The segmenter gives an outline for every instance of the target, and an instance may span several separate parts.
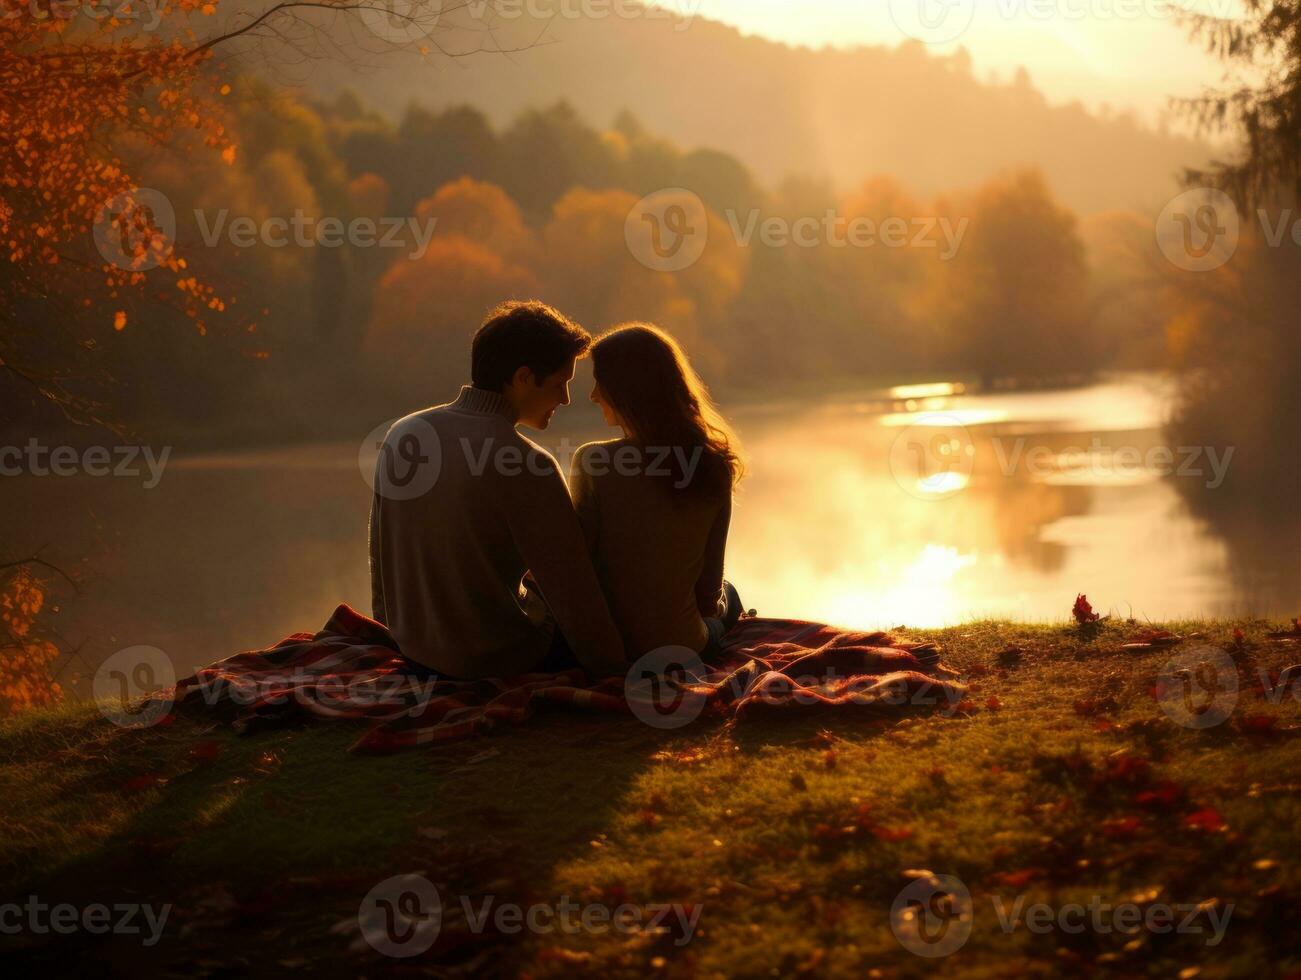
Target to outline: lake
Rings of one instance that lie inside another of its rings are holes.
[[[1077,592],[1084,592],[1101,612],[1154,620],[1249,613],[1282,617],[1301,613],[1301,581],[1292,547],[1271,547],[1279,532],[1247,513],[1231,532],[1215,531],[1191,515],[1180,492],[1181,481],[1213,495],[1226,467],[1251,464],[1224,449],[1165,446],[1160,432],[1171,389],[1159,375],[1116,376],[1088,386],[1050,391],[974,393],[944,382],[760,404],[724,405],[742,440],[749,472],[736,498],[726,571],[747,604],[765,615],[808,618],[867,628],[950,625],[974,618],[1067,619]],[[0,476],[0,527],[8,556],[39,553],[82,579],[81,594],[56,590],[53,620],[71,655],[63,678],[77,690],[96,663],[122,647],[145,644],[163,648],[181,670],[303,630],[316,630],[341,600],[368,611],[367,522],[370,491],[357,462],[363,432],[354,443],[194,454],[176,446],[156,486],[146,489],[147,469],[139,477]],[[586,397],[588,383],[575,382],[574,402],[540,440],[564,460],[579,443],[611,435]]]

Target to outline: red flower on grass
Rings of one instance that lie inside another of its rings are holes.
[[[1077,596],[1072,611],[1072,615],[1078,624],[1083,625],[1090,623],[1096,622],[1101,618],[1099,614],[1095,613],[1085,594],[1077,594]]]

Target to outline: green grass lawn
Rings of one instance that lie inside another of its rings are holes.
[[[321,725],[238,737],[213,718],[186,712],[168,727],[123,731],[83,703],[0,724],[0,791],[5,817],[0,853],[0,901],[172,905],[160,942],[147,948],[138,936],[0,934],[5,965],[49,968],[83,954],[108,973],[246,974],[300,967],[325,975],[917,976],[937,969],[967,976],[1283,976],[1300,968],[1298,824],[1301,819],[1301,680],[1270,698],[1270,673],[1301,661],[1301,641],[1269,635],[1284,626],[1253,621],[1164,624],[1186,639],[1171,649],[1125,650],[1135,626],[1107,622],[1090,638],[1072,628],[989,623],[901,635],[936,640],[973,687],[961,710],[919,711],[881,725],[844,713],[726,723],[708,719],[670,733],[633,720],[548,711],[526,725],[469,741],[383,758],[347,754],[358,727]],[[420,873],[436,886],[444,912],[436,943],[422,956],[395,960],[369,948],[358,926],[358,907],[374,885],[402,873]],[[1229,651],[1242,678],[1236,708],[1225,723],[1197,730],[1173,722],[1153,695],[1159,671],[1172,654],[1203,643]],[[971,895],[970,936],[942,960],[909,952],[890,925],[896,895],[927,872],[959,878]],[[514,931],[471,921],[508,903],[558,905],[564,899],[581,907],[674,904],[696,919],[692,930],[670,915],[667,930]],[[1106,915],[1081,930],[1000,922],[1018,906],[1179,906],[1174,918],[1203,931],[1114,931]]]

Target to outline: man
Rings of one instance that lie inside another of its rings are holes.
[[[452,402],[406,416],[389,428],[378,460],[370,525],[370,559],[374,618],[387,625],[416,673],[430,672],[455,678],[475,679],[579,665],[596,678],[625,672],[625,651],[596,576],[566,485],[551,454],[516,431],[517,423],[543,431],[558,407],[567,404],[576,361],[590,348],[591,335],[545,303],[506,302],[489,313],[472,340],[471,381]]]

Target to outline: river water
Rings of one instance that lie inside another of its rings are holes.
[[[723,405],[742,439],[749,472],[736,498],[726,572],[758,612],[866,627],[950,625],[974,618],[1065,620],[1079,591],[1101,611],[1150,620],[1246,613],[1289,617],[1301,611],[1296,559],[1269,547],[1270,527],[1247,513],[1231,534],[1193,518],[1180,491],[1215,494],[1225,466],[1250,465],[1223,447],[1169,447],[1160,433],[1170,388],[1157,376],[1125,376],[1073,389],[968,395],[959,384],[938,383],[761,404]],[[51,620],[70,651],[63,678],[75,690],[100,660],[122,647],[144,644],[162,648],[181,670],[321,625],[338,601],[367,610],[366,526],[370,491],[358,465],[358,442],[222,453],[173,451],[156,486],[145,488],[148,477],[0,476],[0,531],[8,556],[39,552],[81,579],[80,593],[55,589]],[[581,441],[611,436],[576,382],[575,402],[539,440],[564,457]]]

